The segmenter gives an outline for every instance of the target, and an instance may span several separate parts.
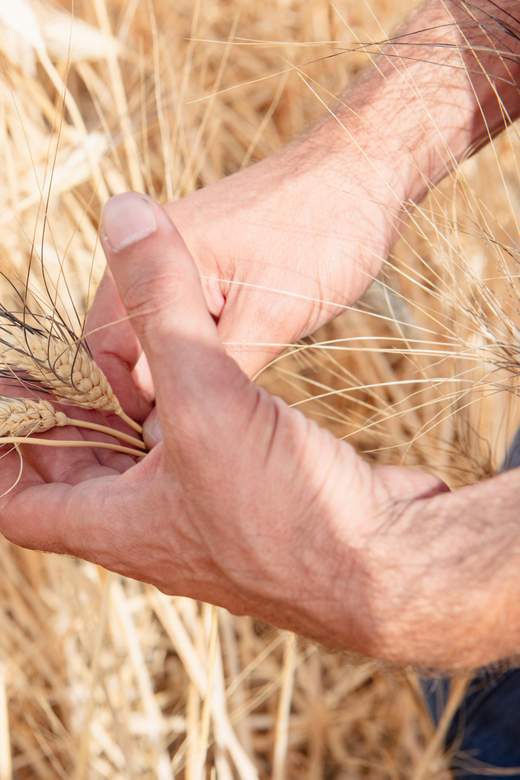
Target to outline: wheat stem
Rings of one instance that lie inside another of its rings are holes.
[[[109,435],[120,439],[134,446],[144,450],[146,449],[146,445],[140,440],[134,437],[107,426],[71,418],[67,418],[67,424],[75,426],[75,427],[88,429]]]
[[[121,409],[115,413],[132,428],[141,435],[143,431],[143,427],[136,422],[130,417]]]
[[[0,437],[0,446],[7,444],[29,444],[56,447],[87,447],[93,449],[105,449],[141,457],[145,456],[148,453],[131,448],[105,442],[72,441],[39,439],[24,437],[12,436],[14,437]]]

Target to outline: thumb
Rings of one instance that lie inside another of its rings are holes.
[[[200,375],[207,370],[208,351],[224,353],[214,322],[206,306],[198,272],[180,235],[164,210],[149,197],[135,193],[127,193],[112,198],[106,204],[102,213],[100,232],[104,250],[122,302],[145,353],[155,382],[157,397],[171,398],[173,388],[189,375],[191,381],[201,381]],[[205,360],[197,360],[197,351],[204,353]]]

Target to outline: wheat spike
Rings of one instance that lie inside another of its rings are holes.
[[[36,400],[24,398],[1,397],[0,402],[0,437],[6,437],[19,436],[24,434],[45,432],[55,427],[61,427],[70,423],[64,412],[56,411],[48,401],[41,399]]]
[[[106,377],[81,345],[72,346],[63,341],[53,338],[47,338],[36,333],[14,331],[12,334],[15,344],[3,354],[4,362],[26,372],[47,388],[60,400],[68,401],[81,408],[111,410],[118,413],[121,407]]]
[[[140,440],[113,428],[87,421],[69,418],[64,412],[55,410],[49,402],[43,399],[35,399],[0,396],[0,439],[6,437],[14,437],[44,432],[56,427],[72,426],[96,431],[122,440],[141,450],[146,450],[145,444]]]
[[[137,431],[141,433],[141,427],[125,414],[105,375],[81,343],[70,344],[58,338],[25,329],[9,329],[9,346],[2,352],[2,359],[6,366],[17,372],[25,372],[58,399],[60,403],[68,403],[82,408],[112,411],[122,418]]]

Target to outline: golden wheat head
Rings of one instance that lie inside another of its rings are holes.
[[[0,357],[4,365],[4,375],[15,376],[32,389],[48,392],[62,404],[72,405],[85,409],[94,409],[114,412],[136,430],[141,431],[141,427],[125,414],[107,378],[87,349],[80,341],[68,342],[54,335],[23,327],[12,327],[4,330],[2,341],[5,347]]]
[[[43,399],[0,397],[0,437],[25,435],[45,432],[55,427],[61,427],[68,424],[68,418],[64,413],[55,410],[51,403]]]

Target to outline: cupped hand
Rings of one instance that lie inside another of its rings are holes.
[[[140,378],[141,388],[128,389],[129,372],[137,362],[141,343],[151,371],[163,440],[140,462],[84,462],[82,468],[65,463],[71,451],[53,457],[36,455],[36,446],[18,484],[0,500],[0,530],[11,541],[28,547],[80,556],[114,571],[155,585],[166,593],[189,596],[221,605],[235,613],[252,615],[335,646],[397,661],[446,666],[471,665],[489,659],[495,651],[461,630],[462,643],[449,643],[453,633],[458,638],[459,621],[490,628],[481,618],[482,590],[462,587],[473,557],[496,554],[494,528],[483,523],[473,532],[457,504],[462,537],[448,516],[451,497],[439,482],[426,474],[400,468],[370,469],[350,447],[250,382],[224,348],[213,318],[208,311],[198,272],[178,232],[160,206],[141,196],[129,194],[110,201],[103,215],[104,247],[126,319],[112,330],[119,355],[105,343],[105,356],[113,355],[109,378],[134,411],[147,405],[147,379]],[[487,566],[487,597],[502,607],[511,588]],[[0,492],[9,489],[18,474],[18,459],[11,455],[2,460]]]

